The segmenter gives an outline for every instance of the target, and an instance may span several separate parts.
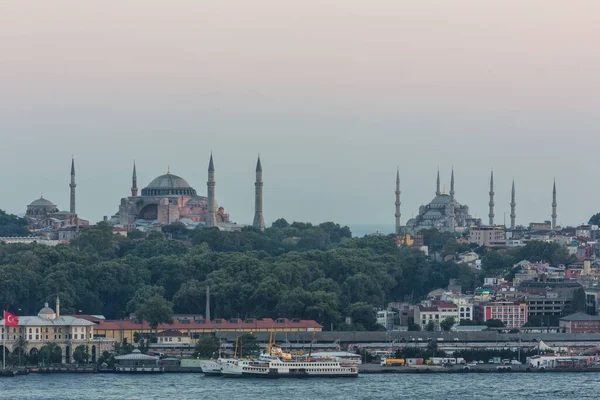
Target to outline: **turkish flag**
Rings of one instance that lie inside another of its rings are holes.
[[[10,327],[10,326],[14,327],[18,327],[18,316],[12,314],[6,311],[4,311],[4,318],[5,326]]]

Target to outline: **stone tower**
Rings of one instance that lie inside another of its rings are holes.
[[[136,167],[135,161],[134,161],[132,178],[132,182],[131,193],[132,197],[136,197],[138,194],[137,180]]]
[[[263,214],[263,201],[262,190],[263,186],[262,175],[262,168],[259,155],[257,162],[256,169],[255,196],[255,214],[253,224],[254,228],[260,231],[264,231],[265,226]]]
[[[400,220],[401,216],[400,209],[401,202],[400,201],[400,196],[401,192],[400,190],[400,186],[399,167],[397,171],[396,182],[396,187],[395,194],[396,198],[395,205],[395,230],[396,234],[400,234]]]
[[[215,199],[215,184],[214,167],[213,158],[211,153],[208,170],[207,195],[207,208],[206,227],[212,227],[216,226]]]
[[[494,204],[495,206],[494,199],[494,187],[493,174],[493,170],[491,171],[490,182],[490,189],[489,194],[490,198],[489,203],[489,215],[488,213],[489,221],[489,225],[492,226],[494,225]]]
[[[556,190],[556,184],[554,179],[553,187],[553,191],[552,208],[552,216],[551,214],[552,220],[552,230],[556,229],[557,223],[556,224],[557,216],[557,209]]]
[[[511,200],[511,204],[510,202],[511,211],[510,215],[511,223],[510,225],[511,229],[515,229],[516,223],[515,225],[516,216],[516,212],[515,191],[515,187],[514,178],[512,183]]]
[[[451,176],[450,191],[451,200],[454,200],[455,193],[454,182],[454,171],[452,166]]]
[[[74,158],[72,158],[71,171],[71,182],[69,186],[70,186],[70,213],[75,215],[76,211],[76,203],[75,190],[76,186],[75,179],[75,175]]]
[[[439,167],[437,173],[436,191],[436,196],[439,196],[441,194],[440,187],[440,178]]]

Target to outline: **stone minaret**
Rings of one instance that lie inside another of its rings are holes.
[[[55,310],[56,318],[59,318],[60,316],[60,300],[58,296],[56,298],[56,308]]]
[[[395,205],[395,230],[396,234],[400,234],[400,217],[401,219],[400,204],[401,206],[400,197],[401,192],[400,190],[400,186],[399,167],[397,171],[396,183],[396,187],[395,194],[396,198]]]
[[[70,213],[75,215],[76,211],[76,203],[75,190],[76,186],[75,179],[75,175],[74,158],[72,158],[71,173],[71,182],[69,186],[70,186]]]
[[[454,184],[454,172],[452,167],[451,177],[450,192],[451,200],[454,200],[455,191]]]
[[[495,206],[494,199],[494,190],[493,171],[491,171],[490,182],[490,189],[489,194],[490,198],[489,205],[489,215],[488,213],[489,221],[489,225],[492,226],[494,225],[494,215],[495,217],[494,210],[494,204]]]
[[[516,223],[515,225],[516,216],[516,212],[515,191],[515,185],[514,180],[513,178],[512,186],[511,197],[511,201],[510,205],[511,209],[510,217],[511,221],[511,226],[510,224],[511,229],[515,229]]]
[[[215,184],[214,167],[213,158],[211,153],[208,170],[207,195],[208,201],[207,208],[206,227],[213,227],[217,225],[216,222],[215,204],[216,206],[215,197]]]
[[[262,176],[262,168],[259,155],[256,168],[255,196],[255,214],[253,224],[254,228],[260,231],[264,231],[265,226],[263,214],[263,202],[262,189],[263,185]]]
[[[552,220],[552,229],[556,229],[557,223],[556,224],[557,216],[557,209],[556,190],[556,186],[555,181],[554,179],[553,190],[552,210],[552,216],[551,214]]]
[[[438,170],[437,175],[436,196],[439,196],[441,194],[440,187],[440,180],[439,167]]]
[[[132,178],[132,182],[131,193],[132,197],[136,197],[138,194],[137,180],[136,167],[135,161],[134,161]]]

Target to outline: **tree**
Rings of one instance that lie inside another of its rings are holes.
[[[242,351],[243,356],[257,355],[259,351],[259,345],[256,338],[252,333],[246,333],[239,337],[239,341]]]
[[[172,303],[168,301],[162,296],[154,295],[148,299],[138,307],[136,309],[136,315],[138,319],[147,321],[152,329],[156,330],[158,325],[162,323],[173,324],[173,318]]]
[[[501,328],[505,327],[505,325],[501,320],[497,319],[490,319],[484,322],[484,324],[489,328]]]
[[[600,213],[597,213],[591,216],[589,222],[594,225],[600,225]]]
[[[451,316],[446,318],[440,322],[440,326],[442,330],[446,331],[450,331],[450,330],[455,323],[455,318]]]
[[[351,317],[353,325],[362,327],[362,330],[380,330],[375,326],[379,325],[377,323],[376,312],[373,306],[365,302],[358,302],[350,305],[348,309],[348,315]]]
[[[219,348],[219,343],[216,337],[212,335],[202,335],[199,339],[194,348],[193,356],[203,358],[210,358],[214,356],[218,352]]]
[[[427,331],[431,332],[435,330],[435,325],[433,321],[429,321],[426,326],[425,329]]]
[[[0,210],[0,237],[21,236],[28,236],[29,234],[27,227],[27,221],[24,219],[11,214],[7,214],[4,210]]]
[[[83,345],[81,345],[76,347],[73,353],[73,359],[78,363],[82,363],[86,362],[87,363],[89,359],[89,354],[87,351],[87,347]]]

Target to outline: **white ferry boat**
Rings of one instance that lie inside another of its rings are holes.
[[[219,358],[218,359],[204,360],[199,362],[199,364],[203,373],[208,376],[222,376],[222,371],[223,365],[234,363],[238,361],[237,359]]]
[[[314,359],[316,360],[305,359],[286,361],[277,358],[271,360],[267,363],[261,361],[241,360],[237,360],[233,363],[223,365],[222,370],[223,377],[265,377],[269,378],[288,377],[358,377],[358,366],[354,363],[341,363],[337,361],[324,360]]]
[[[203,373],[208,376],[220,376],[221,374],[221,364],[216,360],[206,360],[198,362]]]

